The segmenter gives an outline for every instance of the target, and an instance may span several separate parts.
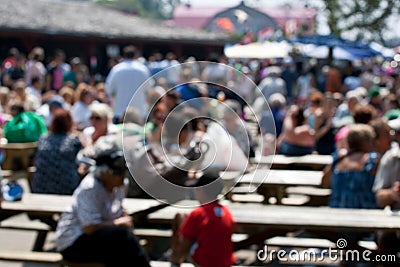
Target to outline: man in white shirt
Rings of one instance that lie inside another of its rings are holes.
[[[147,67],[136,59],[136,48],[130,45],[123,49],[123,54],[124,60],[113,67],[106,79],[106,94],[112,97],[113,101],[114,117],[114,123],[117,123],[123,115],[128,105],[133,106],[138,109],[143,117],[146,115],[147,107],[145,106],[146,100],[145,94],[147,89],[139,87],[150,77],[150,73]]]

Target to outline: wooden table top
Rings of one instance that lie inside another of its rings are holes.
[[[400,216],[389,215],[386,211],[382,210],[352,209],[341,209],[325,207],[299,207],[275,205],[252,204],[242,203],[233,203],[226,201],[225,204],[229,207],[238,226],[267,227],[273,229],[280,229],[295,230],[300,229],[330,231],[352,230],[357,231],[372,231],[379,230],[396,231],[400,230]],[[179,206],[169,206],[149,214],[149,221],[156,223],[165,223],[169,224],[177,212],[190,212],[197,201],[184,200],[175,204]],[[182,208],[186,206],[191,206],[191,208]]]
[[[314,169],[318,169],[322,170],[326,165],[330,165],[333,159],[331,155],[317,155],[313,154],[301,156],[286,156],[278,154],[277,155],[263,156],[258,158],[250,159],[250,163],[254,165],[254,164],[265,165],[272,165],[271,168],[280,168],[309,167]]]
[[[320,186],[321,184],[323,173],[322,171],[288,170],[265,169],[259,168],[253,171],[242,175],[240,172],[225,172],[221,177],[226,180],[233,179],[239,184],[270,185],[295,186]]]
[[[43,194],[33,194],[25,193],[21,201],[10,202],[2,201],[0,211],[2,210],[7,211],[41,213],[39,214],[47,215],[58,214],[63,212],[71,205],[73,200],[72,196],[59,195]],[[164,204],[156,200],[152,199],[125,198],[123,202],[123,205],[129,214],[132,214],[146,210]]]

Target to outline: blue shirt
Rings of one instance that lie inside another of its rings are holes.
[[[374,152],[369,153],[369,157],[362,170],[339,171],[334,168],[335,163],[338,159],[337,152],[333,156],[333,167],[331,182],[332,193],[329,202],[329,206],[339,208],[355,208],[372,209],[377,208],[374,192],[372,190],[375,178],[376,177],[370,173],[377,165],[378,161],[378,154]]]

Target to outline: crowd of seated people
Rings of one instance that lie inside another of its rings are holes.
[[[358,80],[359,87],[349,87],[344,81],[347,75],[335,66],[316,66],[306,62],[301,69],[296,69],[296,62],[241,61],[213,55],[209,63],[197,62],[192,59],[177,59],[171,54],[163,61],[160,56],[144,59],[135,47],[128,46],[122,50],[123,57],[117,61],[107,77],[100,81],[94,79],[83,60],[73,56],[69,64],[61,49],[46,57],[47,52],[38,46],[29,52],[28,61],[21,51],[13,59],[1,69],[0,120],[3,136],[10,142],[39,142],[33,163],[36,167],[31,192],[72,195],[92,169],[95,157],[95,145],[109,136],[118,136],[121,140],[119,144],[121,152],[130,143],[125,153],[140,172],[128,174],[140,182],[145,175],[164,178],[169,182],[181,185],[190,184],[194,172],[211,166],[220,170],[246,170],[249,157],[268,155],[276,153],[291,156],[314,154],[332,155],[334,161],[328,178],[323,182],[333,190],[329,204],[333,207],[350,208],[382,208],[386,206],[397,208],[400,201],[399,171],[397,162],[400,125],[400,83],[398,74],[385,78],[386,84],[375,83],[383,72],[377,71],[363,75],[371,69],[354,69],[351,77]],[[395,233],[389,236],[379,235],[379,248],[386,252],[390,247],[386,244],[398,244]],[[149,197],[149,192],[138,191],[137,185],[131,185],[128,196]],[[249,122],[260,123],[256,137],[249,127]],[[323,86],[317,82],[323,74],[328,76]],[[32,123],[21,123],[19,117],[29,117]],[[180,157],[178,165],[170,160],[178,153]],[[16,130],[16,125],[22,127],[19,135],[9,133]],[[146,189],[156,187],[149,178]],[[295,70],[288,81],[287,69]],[[174,201],[188,195],[174,195]],[[264,147],[260,147],[260,140],[266,140]],[[176,119],[178,124],[167,124]],[[22,135],[30,130],[34,134]],[[318,67],[325,70],[318,74]],[[142,157],[150,153],[152,157]],[[244,83],[243,75],[248,78]]]

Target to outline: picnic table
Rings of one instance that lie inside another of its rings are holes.
[[[350,209],[323,207],[290,206],[238,203],[233,203],[228,201],[224,201],[231,211],[236,223],[236,232],[248,234],[248,238],[240,242],[236,245],[235,249],[241,249],[252,244],[259,244],[259,242],[271,237],[285,233],[300,230],[308,230],[320,232],[345,231],[355,231],[368,232],[380,230],[387,231],[400,231],[400,216],[394,216],[383,210],[377,209],[372,210],[366,209]],[[169,206],[152,213],[148,217],[149,222],[153,223],[170,225],[174,217],[177,212],[184,212],[188,213],[198,204],[196,201],[184,200],[175,204],[178,206]]]
[[[37,148],[38,144],[37,142],[31,142],[27,143],[0,143],[0,149],[3,149],[5,152],[5,157],[4,161],[1,165],[3,170],[14,170],[12,171],[21,170],[26,170],[31,164],[32,159]]]
[[[27,213],[32,218],[39,218],[44,222],[49,224],[51,230],[55,231],[54,217],[55,217],[65,211],[72,204],[73,200],[72,196],[44,194],[37,194],[25,193],[21,201],[10,202],[2,201],[0,208],[0,222],[14,215],[22,213]],[[152,199],[126,198],[122,201],[124,207],[130,215],[134,215],[152,211],[155,209],[165,206],[165,204],[156,200]],[[35,242],[34,249],[38,251],[42,250],[48,231],[41,231],[44,229],[40,229]]]
[[[259,168],[248,173],[242,174],[238,171],[235,178],[235,172],[226,172],[221,176],[223,180],[234,179],[234,183],[238,186],[243,185],[249,185],[249,193],[253,189],[257,188],[258,193],[264,196],[264,201],[266,204],[271,196],[276,197],[277,204],[281,204],[286,193],[285,191],[287,187],[294,186],[306,186],[319,187],[322,181],[323,171],[288,170],[279,170],[263,168]]]
[[[323,155],[313,154],[301,156],[287,156],[279,154],[275,154],[277,155],[262,156],[250,159],[250,163],[253,165],[265,165],[269,166],[273,169],[305,169],[322,170],[326,165],[330,165],[333,159],[331,155]]]

